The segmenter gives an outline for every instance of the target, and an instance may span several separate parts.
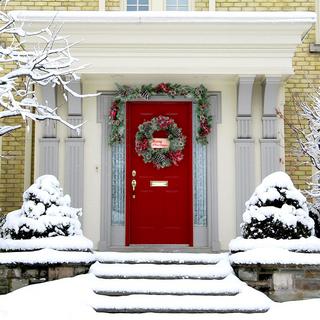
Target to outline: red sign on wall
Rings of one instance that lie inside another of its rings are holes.
[[[151,148],[156,149],[158,149],[169,148],[170,144],[170,143],[169,139],[165,138],[153,138],[151,141]]]

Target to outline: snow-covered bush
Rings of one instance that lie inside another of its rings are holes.
[[[60,236],[65,236],[82,235],[81,226],[80,222],[78,218],[82,214],[82,210],[70,207],[71,200],[69,195],[63,195],[63,191],[60,187],[59,181],[53,175],[45,175],[38,178],[23,194],[23,204],[21,209],[11,212],[7,215],[1,231],[1,237],[11,239],[25,239],[49,237]]]
[[[314,220],[315,236],[319,238],[320,238],[320,212],[318,206],[310,205],[309,208],[309,213],[310,217]]]
[[[246,210],[243,216],[243,222],[241,225],[242,234],[244,238],[259,239],[268,237],[278,239],[297,239],[303,237],[308,237],[314,234],[314,220],[310,218],[306,198],[302,195],[300,191],[295,188],[289,176],[283,172],[275,172],[265,178],[255,191],[251,197],[246,203]]]

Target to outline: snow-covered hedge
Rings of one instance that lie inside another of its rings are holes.
[[[60,187],[59,181],[53,175],[45,175],[38,178],[23,194],[23,204],[21,209],[11,212],[7,215],[4,223],[1,229],[1,237],[8,239],[25,239],[64,236],[82,235],[81,226],[80,222],[78,218],[82,213],[82,209],[79,209],[70,207],[71,200],[69,195],[63,195],[63,191]]]
[[[319,238],[320,238],[320,214],[319,207],[314,205],[310,204],[309,209],[309,213],[310,217],[314,220],[315,226],[314,224],[315,232],[315,236]]]
[[[303,237],[308,237],[314,235],[314,220],[310,217],[306,198],[294,186],[289,176],[283,172],[275,172],[265,178],[255,191],[249,200],[246,204],[246,210],[243,216],[243,222],[241,225],[242,234],[244,238],[253,239],[259,239],[268,237],[278,239],[297,239]]]

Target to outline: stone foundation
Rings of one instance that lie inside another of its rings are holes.
[[[22,264],[18,264],[10,265],[0,264],[0,294],[5,294],[15,290],[31,284],[42,283],[48,281],[60,279],[68,277],[72,277],[80,274],[84,274],[88,272],[91,264],[77,263],[68,264],[66,263],[64,264],[59,263],[55,264],[38,264],[34,265]]]
[[[313,298],[320,298],[320,265],[291,265],[269,264],[238,264],[233,266],[236,275],[250,286],[268,295],[272,300],[280,302]]]

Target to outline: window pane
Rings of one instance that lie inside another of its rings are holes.
[[[139,9],[139,11],[148,11],[148,6],[140,6]]]
[[[127,5],[130,6],[128,5],[132,5],[136,6],[137,4],[137,0],[127,0]]]
[[[127,6],[127,11],[137,11],[137,7],[135,6]]]
[[[178,4],[179,6],[188,7],[188,0],[178,0]]]
[[[180,11],[188,11],[188,7],[182,6],[180,8],[179,6],[177,10]]]
[[[166,1],[167,7],[172,6],[176,6],[177,5],[177,1],[175,0],[168,0]]]
[[[139,5],[141,6],[144,5],[142,6],[147,6],[148,8],[148,0],[139,0]]]

